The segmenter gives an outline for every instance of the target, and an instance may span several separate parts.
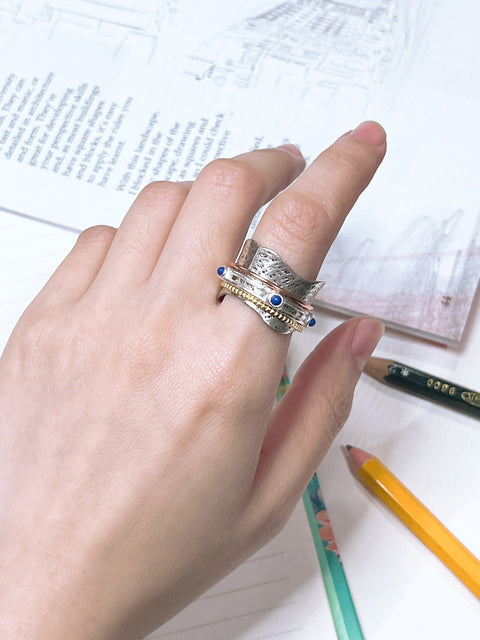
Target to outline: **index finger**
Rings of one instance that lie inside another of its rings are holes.
[[[314,161],[294,183],[274,199],[265,212],[254,233],[254,239],[262,245],[275,251],[302,277],[312,279],[316,277],[327,252],[348,213],[361,193],[370,182],[385,154],[386,148],[386,135],[382,127],[374,122],[366,122],[341,137],[318,157]]]

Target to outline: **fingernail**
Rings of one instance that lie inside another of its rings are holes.
[[[354,137],[373,146],[377,146],[384,145],[386,141],[386,134],[383,128],[378,123],[371,121],[366,121],[357,126],[351,133]]]
[[[280,144],[277,148],[287,152],[288,153],[296,157],[300,157],[303,158],[303,155],[299,148],[296,145],[289,143],[281,145]]]
[[[385,326],[380,320],[373,318],[365,318],[360,321],[357,326],[352,340],[351,349],[354,356],[361,372],[384,333]]]

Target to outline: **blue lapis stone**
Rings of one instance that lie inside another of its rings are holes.
[[[271,304],[276,307],[280,306],[283,302],[283,297],[277,294],[275,294],[271,296],[270,301]]]
[[[222,266],[217,269],[217,273],[220,277],[221,276],[223,275],[225,271],[225,267],[223,266]]]
[[[310,327],[311,327],[315,326],[316,322],[316,320],[313,316],[308,325]]]

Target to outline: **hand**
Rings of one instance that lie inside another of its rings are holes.
[[[255,233],[256,240],[279,253],[297,273],[312,280],[350,208],[371,179],[385,152],[385,132],[375,123],[365,123],[330,146],[288,189],[284,189],[304,170],[304,161],[296,147],[259,150],[209,164],[193,184],[153,183],[141,192],[118,229],[102,227],[88,229],[19,321],[0,361],[0,449],[3,453],[0,474],[0,637],[7,638],[90,640],[142,638],[266,543],[285,523],[329,445],[347,417],[358,375],[381,335],[383,327],[376,319],[350,319],[325,338],[304,364],[274,415],[270,412],[287,353],[289,337],[273,332],[246,304],[228,295],[219,303],[216,268],[235,259],[254,213],[274,196]]]

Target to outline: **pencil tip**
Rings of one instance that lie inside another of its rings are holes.
[[[346,445],[341,445],[341,450],[344,457],[348,464],[351,457],[350,450],[352,447],[352,445],[348,445],[350,444]]]
[[[347,464],[351,471],[355,471],[354,467],[352,465],[352,457],[353,453],[351,453],[351,448],[352,450],[353,446],[349,444],[345,445],[342,445],[341,447],[344,458]]]

